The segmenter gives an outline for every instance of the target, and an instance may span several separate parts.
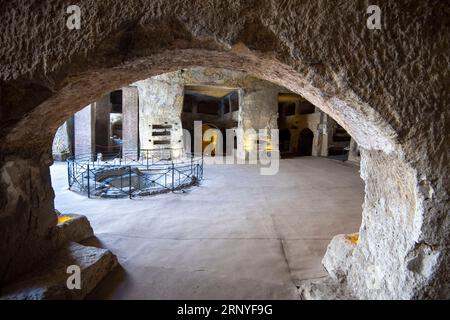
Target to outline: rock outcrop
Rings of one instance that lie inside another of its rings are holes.
[[[339,285],[357,298],[415,299],[424,298],[449,298],[449,255],[450,223],[448,215],[449,155],[449,50],[450,32],[448,28],[449,4],[444,1],[379,1],[382,14],[382,30],[367,29],[367,1],[344,0],[337,5],[332,1],[185,1],[77,1],[82,13],[81,29],[67,30],[65,8],[70,4],[62,0],[33,2],[14,0],[2,4],[0,34],[0,192],[0,282],[9,280],[26,271],[27,267],[47,254],[53,248],[47,237],[56,225],[48,167],[51,163],[51,144],[57,128],[72,114],[104,94],[122,86],[162,73],[195,66],[215,67],[241,71],[285,87],[301,95],[330,115],[354,138],[361,150],[361,172],[366,184],[366,195],[359,241],[348,260]],[[335,243],[327,255],[337,257],[345,244]]]
[[[4,288],[0,291],[0,300],[43,300],[82,299],[93,290],[106,275],[117,266],[117,259],[109,250],[85,246],[72,242],[66,245],[26,276],[24,280],[13,284]],[[80,285],[79,289],[67,285],[72,283],[70,278],[73,271],[67,267],[74,266],[79,267],[80,273]]]

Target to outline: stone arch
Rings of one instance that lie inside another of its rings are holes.
[[[139,1],[114,1],[109,3],[78,1],[84,13],[81,31],[70,32],[65,28],[64,1],[32,5],[19,1],[9,1],[2,12],[0,69],[1,73],[0,172],[0,281],[6,281],[26,271],[28,265],[49,253],[54,245],[48,238],[56,223],[48,166],[51,162],[51,141],[58,127],[70,115],[98,97],[119,87],[161,73],[194,66],[206,66],[239,70],[286,87],[304,97],[337,120],[355,139],[361,149],[361,175],[366,183],[366,194],[358,244],[339,236],[333,240],[323,262],[331,277],[323,283],[304,287],[304,297],[321,297],[332,286],[333,292],[360,298],[425,298],[448,297],[448,244],[449,234],[447,181],[448,173],[448,111],[449,97],[444,95],[449,82],[442,71],[449,69],[448,45],[449,35],[444,23],[446,3],[434,4],[430,11],[426,2],[405,7],[400,3],[390,3],[382,6],[387,27],[383,32],[366,29],[365,1],[345,1],[339,8],[330,3],[307,3],[264,1],[252,4],[250,11],[244,3],[230,0],[212,4],[204,2],[156,1],[143,4]],[[427,17],[422,12],[431,12]]]
[[[298,149],[299,155],[304,156],[310,156],[313,154],[312,153],[314,134],[309,128],[306,128],[300,131],[298,145],[299,143]]]

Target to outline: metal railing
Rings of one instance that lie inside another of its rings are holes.
[[[86,195],[90,198],[95,197],[111,198],[144,196],[168,192],[174,192],[194,185],[198,185],[203,178],[203,155],[186,154],[176,159],[172,159],[170,154],[161,149],[150,150],[144,149],[138,151],[134,150],[120,151],[116,153],[90,154],[78,155],[67,160],[68,181],[69,189]]]

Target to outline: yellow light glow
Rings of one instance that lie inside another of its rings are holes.
[[[350,234],[345,236],[346,239],[352,243],[352,244],[357,245],[359,240],[359,234],[357,233],[353,234]]]
[[[255,145],[255,141],[253,136],[252,135],[248,135],[244,137],[244,141],[243,146],[244,144],[244,149],[246,152],[250,152],[254,149]]]
[[[62,224],[66,222],[67,221],[71,220],[75,217],[71,216],[58,216],[58,224]]]

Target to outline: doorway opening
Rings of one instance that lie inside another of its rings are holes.
[[[298,152],[300,156],[310,156],[312,155],[312,151],[314,138],[314,134],[309,128],[305,128],[300,132],[299,139]]]

